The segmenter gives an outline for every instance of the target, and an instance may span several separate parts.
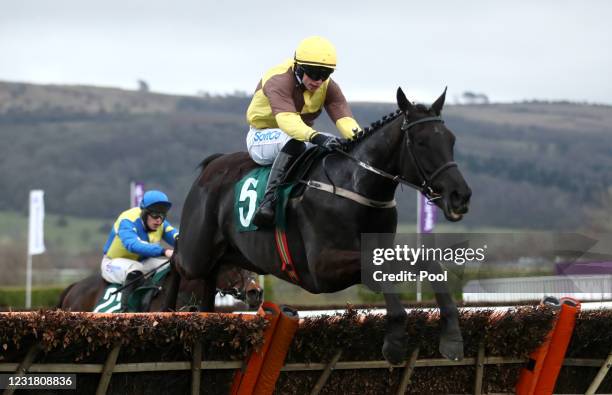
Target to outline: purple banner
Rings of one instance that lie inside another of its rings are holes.
[[[436,215],[437,207],[432,204],[430,205],[424,195],[418,192],[418,233],[432,233],[435,226],[436,220]]]
[[[130,185],[131,207],[135,207],[139,206],[144,194],[144,184],[140,182],[132,182]]]

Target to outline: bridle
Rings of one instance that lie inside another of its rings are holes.
[[[226,288],[222,289],[217,287],[216,291],[222,297],[226,295],[230,295],[239,300],[245,302],[246,300],[247,291],[246,290],[249,285],[257,285],[257,284],[253,277],[249,274],[245,274],[246,272],[245,270],[238,268],[233,268],[230,272],[224,273],[228,278],[232,278],[229,276],[237,274],[241,278],[239,279],[227,284]]]
[[[405,113],[403,122],[400,128],[401,131],[407,133],[407,143],[409,151],[421,178],[423,180],[420,186],[422,193],[427,197],[428,201],[433,201],[442,197],[433,190],[433,183],[435,179],[448,169],[458,166],[456,162],[450,161],[443,164],[434,171],[431,175],[427,176],[414,151],[414,146],[408,134],[408,130],[412,127],[419,124],[429,122],[439,122],[444,123],[444,120],[440,116],[428,117],[411,122],[407,122],[407,116]]]
[[[435,170],[431,175],[427,176],[414,151],[414,146],[407,134],[407,143],[410,154],[422,181],[419,185],[411,182],[399,175],[393,175],[366,163],[354,157],[340,149],[335,149],[336,152],[341,154],[357,163],[357,165],[369,171],[378,175],[414,189],[423,193],[429,202],[431,202],[441,198],[441,195],[435,192],[432,184],[437,177],[450,168],[457,167],[457,163],[453,161],[446,162]],[[408,122],[407,114],[404,111],[404,118],[400,130],[407,133],[409,129],[418,124],[430,122],[440,122],[444,123],[444,120],[439,116],[426,117],[412,122]]]

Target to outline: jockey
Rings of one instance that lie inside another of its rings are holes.
[[[145,193],[139,207],[132,208],[121,213],[115,222],[103,250],[104,254],[101,264],[102,277],[108,282],[122,284],[127,283],[141,277],[143,272],[152,270],[166,262],[173,255],[173,249],[167,249],[159,245],[162,239],[174,248],[178,232],[166,219],[167,213],[172,204],[164,193],[156,190],[152,190]],[[129,296],[140,285],[137,281],[123,289],[121,299],[121,311],[127,312]]]
[[[272,226],[274,218],[275,188],[280,184],[294,160],[305,150],[307,141],[328,149],[341,148],[341,141],[333,136],[321,133],[312,128],[314,121],[320,114],[324,108],[343,137],[352,138],[355,132],[360,129],[352,114],[340,87],[329,78],[336,67],[336,51],[333,45],[323,37],[313,36],[303,40],[296,49],[294,57],[268,70],[260,81],[247,111],[247,120],[250,126],[246,141],[250,157],[258,164],[272,166],[263,201],[255,213],[252,223],[258,226]]]

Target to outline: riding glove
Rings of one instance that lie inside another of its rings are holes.
[[[333,136],[326,135],[324,134],[318,133],[313,137],[312,137],[310,141],[315,144],[324,148],[331,151],[335,149],[342,149],[342,142],[337,137]]]

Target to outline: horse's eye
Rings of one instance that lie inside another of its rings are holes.
[[[426,145],[426,143],[424,139],[417,139],[416,141],[416,145],[420,147],[425,147]]]

